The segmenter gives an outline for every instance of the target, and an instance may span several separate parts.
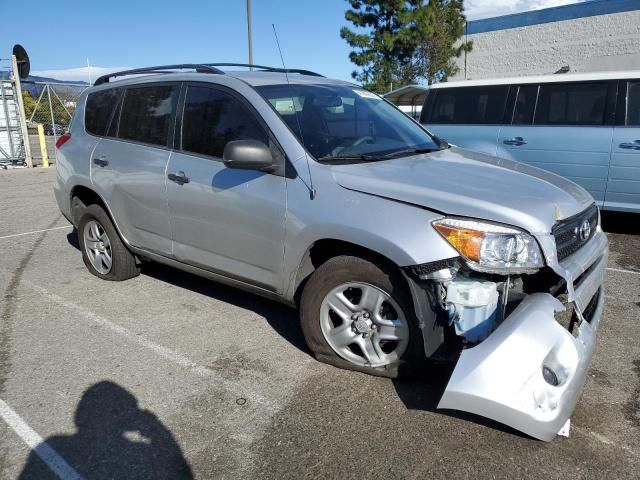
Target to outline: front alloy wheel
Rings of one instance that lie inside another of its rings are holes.
[[[355,364],[370,367],[379,367],[391,364],[400,359],[407,348],[409,339],[409,327],[402,310],[389,293],[375,286],[359,282],[353,282],[340,285],[329,292],[323,300],[320,310],[320,322],[323,335],[330,347],[342,358]]]

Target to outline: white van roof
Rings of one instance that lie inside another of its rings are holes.
[[[640,71],[634,71],[603,72],[589,73],[573,73],[533,76],[488,79],[478,80],[468,80],[452,82],[447,82],[431,85],[430,89],[469,87],[476,86],[499,85],[542,83],[557,83],[601,80],[640,79]]]

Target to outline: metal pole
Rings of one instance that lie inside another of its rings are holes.
[[[57,143],[57,136],[55,119],[52,106],[51,93],[51,89],[49,85],[45,85],[48,90],[48,98],[49,104],[52,123],[51,122],[52,128],[52,130],[54,138],[54,143]]]
[[[246,0],[247,20],[247,25],[248,41],[249,63],[251,65],[253,65],[253,57],[252,34],[251,10],[251,0]],[[251,66],[249,70],[254,70]]]
[[[12,54],[12,66],[14,86],[14,90],[19,111],[19,116],[20,126],[23,138],[23,142],[25,154],[25,160],[27,167],[31,168],[33,166],[32,161],[31,151],[28,131],[26,121],[19,73],[18,69],[16,56]]]

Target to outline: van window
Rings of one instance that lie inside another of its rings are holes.
[[[534,123],[538,125],[604,125],[607,94],[608,87],[607,83],[583,83],[581,84],[553,84],[541,85]]]
[[[225,146],[228,142],[238,140],[257,140],[269,145],[269,136],[251,111],[237,98],[226,92],[208,87],[189,86],[186,95],[182,126],[182,150],[214,157],[222,158]]]
[[[503,116],[509,88],[508,86],[485,86],[477,87],[442,89],[438,89],[434,103],[430,113],[430,118],[425,119],[425,123],[444,124],[502,124]]]
[[[640,81],[636,81],[634,82],[629,82],[628,87],[627,108],[627,112],[626,125],[631,126],[640,126]]]
[[[91,93],[87,97],[85,109],[85,127],[86,131],[94,135],[101,136],[105,135],[108,124],[115,106],[117,102],[119,94],[119,90],[113,88]]]
[[[152,86],[126,88],[118,131],[118,138],[156,145],[167,146],[168,137],[172,116],[176,106],[178,94],[178,87],[171,85],[156,85]]]
[[[535,110],[536,101],[538,93],[538,85],[527,85],[525,86],[520,86],[518,90],[512,122],[515,125],[527,125],[532,123]]]

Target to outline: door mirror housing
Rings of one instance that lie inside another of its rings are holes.
[[[235,140],[227,143],[223,153],[223,162],[227,168],[259,170],[273,166],[273,159],[270,148],[262,142],[253,140]]]

